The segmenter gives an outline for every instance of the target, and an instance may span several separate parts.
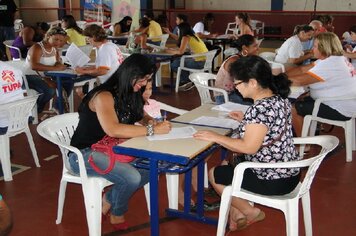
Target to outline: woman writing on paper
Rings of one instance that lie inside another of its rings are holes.
[[[250,98],[254,100],[254,104],[250,106],[244,114],[241,112],[234,112],[230,113],[231,118],[235,119],[241,122],[237,130],[237,138],[225,136],[209,131],[199,131],[193,136],[198,139],[215,142],[234,152],[244,154],[244,158],[249,161],[256,162],[283,162],[296,160],[298,159],[293,140],[291,113],[291,105],[287,98],[290,91],[289,87],[291,83],[284,73],[274,77],[268,62],[257,56],[248,56],[239,59],[231,64],[229,72],[234,80],[234,84],[244,98]],[[294,189],[299,182],[299,169],[295,168],[293,169],[247,169],[244,173],[242,188],[256,193],[268,195],[282,195],[288,193]],[[232,207],[230,213],[230,230],[240,230],[256,222],[263,220],[265,216],[264,212],[257,208],[252,206],[245,200],[233,196],[232,203]],[[209,172],[209,178],[210,182],[216,191],[221,194],[226,186],[232,183],[234,168],[231,164],[213,167]]]
[[[133,54],[125,60],[119,68],[106,82],[90,91],[84,98],[78,110],[79,114],[79,123],[75,131],[71,141],[71,145],[78,148],[82,152],[88,176],[100,176],[114,183],[111,189],[104,194],[102,212],[105,216],[110,212],[110,222],[116,230],[128,229],[128,225],[125,219],[124,215],[128,210],[128,203],[133,193],[147,183],[149,178],[149,171],[144,169],[137,169],[129,163],[123,163],[116,161],[112,170],[108,174],[103,174],[96,172],[94,166],[87,161],[92,156],[94,164],[104,170],[107,166],[111,158],[101,152],[95,152],[91,147],[106,135],[111,137],[124,139],[156,134],[165,134],[169,132],[171,128],[170,123],[166,121],[156,124],[146,123],[145,126],[133,125],[144,118],[143,106],[144,104],[141,89],[150,81],[155,68],[146,56],[138,54]],[[77,157],[74,152],[69,155],[69,161],[74,173],[79,173]]]

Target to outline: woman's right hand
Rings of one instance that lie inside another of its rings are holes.
[[[154,129],[154,134],[166,134],[170,132],[171,128],[171,123],[168,121],[165,121],[158,123],[153,127]]]
[[[66,65],[59,63],[55,65],[55,69],[58,71],[62,71],[66,69],[68,67]]]
[[[168,34],[171,33],[171,32],[168,27],[162,27],[163,31]]]

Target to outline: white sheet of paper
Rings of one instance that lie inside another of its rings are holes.
[[[194,133],[198,132],[197,131],[194,127],[190,126],[186,126],[184,127],[176,128],[172,128],[170,132],[167,134],[156,134],[151,136],[147,136],[147,138],[149,141],[162,140],[179,139],[188,138],[192,138]]]
[[[289,96],[287,97],[291,98],[295,98],[295,99],[299,97],[299,96],[305,92],[305,88],[301,86],[291,86],[290,89],[291,87],[291,92]]]
[[[236,129],[238,127],[239,123],[239,122],[233,119],[229,118],[213,117],[206,116],[202,116],[198,118],[197,118],[190,122],[190,123],[195,124],[199,124],[203,125],[220,127]]]
[[[87,64],[90,60],[90,58],[80,49],[73,43],[69,46],[69,47],[66,52],[66,57],[70,63],[72,67],[72,68],[76,68],[77,66],[81,67]]]
[[[244,114],[249,106],[231,102],[228,102],[226,103],[212,107],[212,110],[220,111],[225,112],[238,111],[242,111]]]

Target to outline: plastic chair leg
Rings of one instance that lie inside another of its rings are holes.
[[[169,204],[169,208],[172,209],[178,210],[178,198],[179,180],[179,174],[167,173],[166,176],[167,192]]]
[[[346,121],[346,124],[344,128],[345,130],[345,134],[346,152],[346,162],[351,162],[352,160],[353,141],[353,137],[351,136],[355,135],[355,131],[351,129],[354,128],[352,123],[353,123],[352,119],[348,121]]]
[[[231,197],[232,187],[230,186],[226,186],[221,197],[220,207],[219,212],[219,216],[217,232],[216,236],[224,236],[229,213],[229,211],[231,203]]]
[[[37,153],[33,139],[33,138],[29,129],[28,127],[25,131],[27,137],[32,153],[35,163],[37,167],[40,167],[39,161]]]
[[[286,222],[286,228],[287,236],[298,236],[299,226],[298,227],[299,217],[299,206],[298,208],[299,199],[294,199],[296,200],[292,200],[288,201],[287,206],[287,208],[284,213]]]
[[[0,135],[0,158],[5,181],[12,181],[13,179],[11,170],[10,153],[10,141],[8,136],[6,135]]]
[[[104,187],[95,185],[94,181],[92,182],[86,186],[82,186],[84,198],[86,213],[87,221],[89,232],[89,236],[94,236],[101,235],[101,217],[102,211],[101,213],[102,205],[102,192],[103,188]]]
[[[146,199],[147,209],[148,209],[148,213],[150,216],[150,186],[148,182],[145,186],[144,184],[144,191]]]
[[[176,82],[175,91],[177,94],[179,87],[181,73],[181,69],[179,66],[176,77]]]
[[[155,75],[155,81],[156,87],[161,87],[162,85],[162,79],[161,64]]]
[[[65,199],[66,189],[67,185],[67,181],[66,181],[62,179],[60,183],[60,186],[58,200],[58,204],[57,215],[56,224],[60,224],[62,219],[63,214],[63,210]]]
[[[74,112],[74,97],[73,90],[68,98],[69,102],[69,110],[71,113]]]
[[[307,193],[305,193],[302,198],[303,214],[304,218],[305,234],[307,236],[312,236],[312,226],[311,209],[310,200],[310,196],[309,192]]]
[[[209,187],[208,172],[208,168],[207,163],[205,163],[204,170],[204,187],[207,188]]]

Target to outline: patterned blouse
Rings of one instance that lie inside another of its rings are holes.
[[[265,98],[257,101],[251,106],[247,110],[244,116],[244,118],[237,130],[240,137],[243,137],[245,132],[245,126],[248,124],[263,124],[267,126],[268,130],[261,147],[255,154],[250,155],[246,154],[245,157],[247,161],[269,163],[284,162],[298,160],[298,156],[293,141],[292,125],[291,116],[291,105],[287,99],[284,99],[277,95],[271,97]],[[299,172],[299,168],[282,169],[265,169],[255,168],[253,170],[259,179],[273,180],[274,179],[286,178],[297,175]],[[287,118],[287,127],[285,124]]]

